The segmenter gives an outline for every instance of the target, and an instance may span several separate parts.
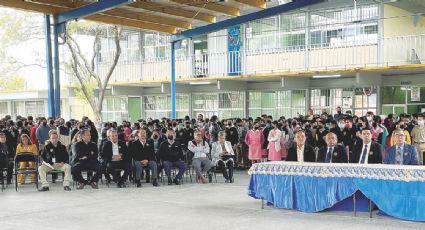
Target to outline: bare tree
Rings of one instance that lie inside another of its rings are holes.
[[[83,33],[85,33],[94,38],[92,49],[92,56],[88,57],[84,54],[77,40],[73,37],[72,33],[68,33],[66,40],[66,44],[71,55],[71,64],[72,74],[77,78],[81,92],[84,98],[88,103],[92,109],[96,117],[96,122],[102,122],[102,117],[101,113],[106,90],[109,81],[114,71],[119,59],[121,52],[120,41],[122,29],[120,27],[114,26],[112,30],[115,47],[115,52],[114,54],[108,70],[105,76],[100,76],[96,71],[96,59],[99,55],[100,49],[100,41],[105,32],[105,28],[100,26],[93,26],[89,30],[85,29]]]

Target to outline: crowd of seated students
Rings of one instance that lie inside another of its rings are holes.
[[[121,124],[114,122],[106,122],[99,128],[100,136],[94,122],[84,116],[81,121],[47,118],[17,117],[15,121],[8,115],[0,121],[0,165],[6,176],[6,183],[11,184],[15,155],[25,153],[36,155],[40,159],[39,176],[42,185],[39,191],[49,191],[49,184],[46,174],[52,171],[60,171],[64,172],[63,188],[70,192],[72,181],[77,182],[76,189],[83,189],[87,184],[97,190],[99,180],[104,176],[107,183],[115,182],[119,188],[126,187],[129,179],[133,180],[137,187],[142,187],[142,179],[156,187],[162,172],[169,185],[180,185],[185,174],[189,167],[193,168],[197,183],[210,183],[214,172],[221,172],[226,183],[234,183],[234,168],[247,169],[254,163],[265,161],[282,161],[372,164],[423,165],[423,154],[425,150],[425,127],[423,114],[401,114],[397,117],[390,114],[384,118],[369,112],[364,116],[355,116],[349,111],[343,113],[339,107],[334,115],[325,113],[315,115],[311,109],[306,115],[287,119],[283,116],[276,119],[267,115],[255,118],[239,118],[219,120],[216,115],[206,119],[201,115],[192,119],[187,116],[183,119],[142,119],[133,123],[125,121]],[[20,162],[18,167],[33,168],[33,162]],[[24,175],[19,175],[18,184],[27,183]],[[35,174],[30,176],[31,182],[36,179]],[[88,176],[84,179],[83,172],[87,171]],[[57,175],[52,175],[54,183]]]

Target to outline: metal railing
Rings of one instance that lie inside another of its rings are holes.
[[[176,58],[176,78],[202,78],[224,76],[274,73],[279,72],[299,72],[315,70],[343,70],[362,67],[393,66],[418,64],[425,63],[425,34],[417,35],[401,36],[378,39],[373,39],[350,41],[330,41],[324,44],[316,44],[309,46],[306,50],[305,46],[298,46],[265,50],[237,51],[186,56]],[[132,63],[120,63],[113,74],[110,82],[144,81],[149,80],[169,80],[171,75],[170,64],[170,58],[155,58]],[[109,65],[100,62],[97,72],[103,76],[107,72]]]

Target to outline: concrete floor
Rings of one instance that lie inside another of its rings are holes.
[[[35,186],[25,185],[18,193],[11,187],[4,192],[0,194],[0,230],[19,229],[53,230],[78,229],[99,229],[103,230],[114,229],[182,229],[186,230],[195,229],[227,229],[313,229],[317,230],[348,229],[425,229],[425,223],[403,221],[387,217],[377,216],[370,220],[367,213],[360,213],[356,218],[349,212],[304,213],[267,207],[263,211],[260,206],[261,202],[251,198],[246,195],[248,176],[245,172],[237,172],[235,184],[224,184],[222,177],[218,176],[219,183],[203,185],[187,183],[181,186],[172,186],[164,185],[158,188],[144,184],[143,188],[138,189],[133,187],[122,189],[101,185],[99,190],[94,190],[87,186],[84,190],[67,192],[63,191],[60,183],[51,185],[50,192],[41,193],[36,191]]]

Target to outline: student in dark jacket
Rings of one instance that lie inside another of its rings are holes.
[[[338,141],[336,134],[335,134],[331,132],[326,135],[325,140],[327,144],[327,146],[320,149],[318,155],[318,162],[327,163],[348,163],[348,159],[347,152],[345,147],[341,145],[337,145]]]
[[[186,170],[186,166],[184,162],[184,157],[181,145],[174,140],[176,135],[174,130],[171,129],[166,132],[167,141],[162,142],[159,149],[158,154],[159,159],[163,162],[164,169],[166,174],[168,178],[168,185],[172,185],[172,183],[179,185],[183,175]],[[177,167],[179,170],[177,174],[172,181],[171,174],[171,169],[173,166]]]
[[[7,137],[5,133],[1,131],[0,132],[0,166],[3,170],[3,168],[7,168],[7,183],[10,184],[12,179],[14,164],[14,160],[15,154],[16,152],[12,146],[7,144]],[[0,174],[0,179],[2,179],[3,175],[3,173]]]
[[[96,144],[91,141],[90,130],[86,129],[81,131],[81,135],[82,141],[76,143],[75,149],[76,151],[73,164],[72,173],[74,180],[80,184],[77,187],[77,189],[83,189],[85,184],[90,184],[93,189],[98,189],[97,183],[101,176],[101,166],[98,160],[98,148]],[[95,172],[95,174],[92,179],[88,181],[83,178],[81,174],[82,170],[91,170]]]
[[[296,144],[291,147],[288,151],[288,155],[286,159],[286,161],[309,162],[315,162],[316,158],[315,153],[312,147],[308,145],[306,145],[306,137],[303,131],[298,131],[295,135],[295,140]]]
[[[41,183],[42,183],[42,188],[39,190],[40,192],[49,191],[49,184],[47,180],[47,172],[54,170],[59,170],[64,172],[64,178],[63,185],[65,191],[70,191],[71,179],[71,166],[67,163],[69,163],[69,156],[65,146],[59,140],[59,133],[55,130],[51,130],[49,133],[49,138],[48,143],[45,147],[41,155],[42,161],[48,164],[41,164],[38,169]]]
[[[158,174],[157,171],[157,164],[155,160],[155,156],[154,143],[152,139],[147,139],[146,133],[145,129],[141,128],[138,132],[138,139],[130,143],[129,148],[130,155],[134,162],[134,166],[136,171],[136,181],[137,187],[141,187],[141,179],[142,171],[143,167],[148,167],[152,172],[152,183],[155,187],[159,186],[157,179]],[[150,177],[149,173],[146,177],[146,182],[149,183],[150,181]]]
[[[126,143],[122,141],[118,140],[118,132],[115,130],[111,130],[109,133],[110,137],[110,141],[105,142],[102,149],[101,153],[101,157],[106,163],[108,172],[112,174],[114,180],[119,188],[126,188],[125,183],[131,171],[131,166],[130,162],[131,160],[128,154],[127,147]],[[123,175],[121,176],[121,171],[124,171]]]

